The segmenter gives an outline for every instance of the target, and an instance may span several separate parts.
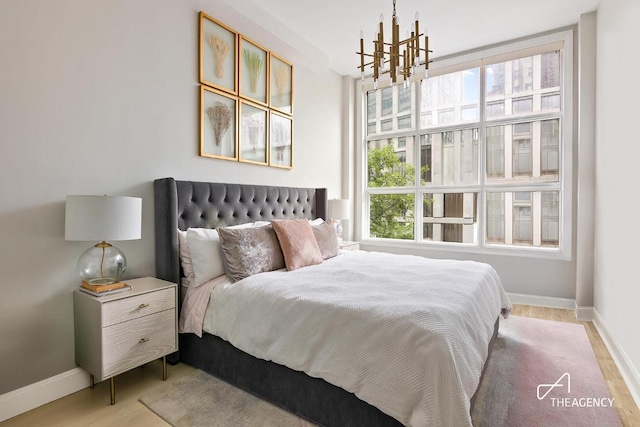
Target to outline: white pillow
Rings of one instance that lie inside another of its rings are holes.
[[[187,229],[187,241],[190,253],[194,275],[194,280],[193,285],[197,287],[218,276],[225,274],[220,242],[218,233],[215,229],[193,228]]]
[[[317,219],[309,220],[310,225],[315,226],[323,224],[325,222],[324,219],[320,218],[315,218]]]
[[[215,229],[197,228],[189,228],[186,232],[186,238],[190,255],[190,259],[193,273],[193,281],[189,282],[195,287],[198,287],[212,279],[225,274],[223,254],[218,233]],[[270,222],[262,221],[242,224],[228,228],[248,228],[265,226]],[[188,279],[188,271],[183,262],[183,270]]]

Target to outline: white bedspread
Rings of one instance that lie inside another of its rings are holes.
[[[281,270],[252,276],[233,284],[221,283],[212,291],[203,329],[228,341],[238,348],[259,358],[272,361],[323,379],[353,393],[406,425],[415,426],[471,426],[469,401],[476,390],[496,319],[501,312],[508,313],[511,307],[496,271],[487,264],[468,261],[436,260],[421,257],[357,251],[343,254],[318,265],[289,272]]]

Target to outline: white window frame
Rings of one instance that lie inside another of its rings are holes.
[[[483,254],[521,256],[546,259],[571,260],[573,240],[572,230],[573,206],[573,183],[574,105],[578,105],[574,95],[574,81],[576,77],[574,71],[574,30],[568,29],[499,45],[465,54],[451,56],[441,60],[436,60],[430,65],[429,74],[433,76],[454,72],[483,65],[483,58],[497,58],[504,57],[503,62],[511,59],[522,50],[541,51],[549,50],[546,45],[562,43],[563,51],[561,66],[561,80],[564,93],[562,99],[562,122],[560,131],[562,136],[562,149],[559,154],[561,170],[559,182],[561,197],[559,232],[560,243],[558,248],[491,245],[484,242],[486,206],[483,193],[478,193],[478,243],[470,244],[426,241],[422,240],[422,223],[419,219],[421,214],[422,194],[430,192],[427,187],[413,187],[383,191],[387,193],[411,193],[416,195],[414,218],[414,240],[408,241],[369,237],[369,194],[375,193],[366,189],[366,133],[365,112],[366,88],[371,89],[373,85],[372,77],[362,80],[357,78],[356,99],[356,140],[359,146],[355,151],[356,155],[356,217],[360,223],[355,228],[355,236],[363,245],[391,248],[421,248],[449,252],[461,252]],[[519,187],[505,186],[503,191],[545,191],[543,187]],[[416,117],[416,130],[409,133],[419,141],[418,118]],[[483,145],[478,161],[484,163],[486,153]],[[484,74],[480,73],[480,90],[484,90]],[[416,142],[414,146],[418,156],[420,144]],[[379,87],[384,87],[386,82],[378,82]],[[416,106],[420,102],[419,95],[416,95]],[[499,191],[500,185],[490,187]],[[482,186],[485,177],[480,176]],[[459,191],[465,191],[462,186]],[[481,110],[485,107],[480,105]]]

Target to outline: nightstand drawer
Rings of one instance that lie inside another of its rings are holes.
[[[176,350],[175,311],[172,309],[153,314],[104,328],[103,337],[103,356],[104,366],[103,377],[106,378],[156,359]]]
[[[175,289],[165,289],[155,292],[151,292],[107,302],[103,303],[102,318],[103,326],[108,326],[123,322],[173,308],[175,308]]]

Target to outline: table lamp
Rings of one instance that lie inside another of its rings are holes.
[[[105,241],[132,240],[141,239],[141,222],[142,198],[120,196],[70,195],[66,198],[65,219],[65,240],[72,241],[101,241],[94,246],[86,250],[79,258],[77,264],[77,270],[84,281],[91,285],[108,285],[119,281],[126,269],[126,259],[123,253],[117,248]]]
[[[328,199],[328,213],[331,220],[335,225],[338,238],[338,241],[343,241],[342,236],[343,228],[340,220],[349,219],[349,199]]]

